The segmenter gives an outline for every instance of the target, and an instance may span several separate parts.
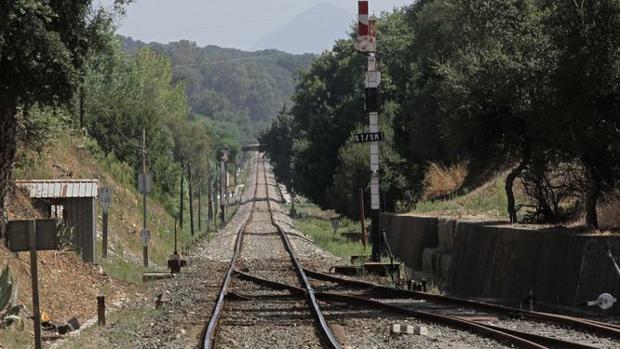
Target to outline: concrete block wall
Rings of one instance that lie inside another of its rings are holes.
[[[424,272],[439,281],[448,293],[462,297],[485,298],[498,298],[510,300],[520,300],[526,297],[532,288],[538,301],[559,305],[576,305],[596,298],[600,293],[607,292],[614,294],[620,293],[620,280],[607,254],[607,249],[611,248],[620,263],[620,235],[592,235],[561,227],[538,229],[511,226],[497,222],[473,221],[403,215],[385,214],[386,234],[396,256],[413,269]]]
[[[423,252],[424,248],[436,246],[438,242],[437,225],[437,218],[429,217],[419,217],[384,214],[382,218],[386,228],[386,236],[393,253],[407,265],[417,269],[422,269],[423,257]],[[390,232],[398,232],[396,233],[388,233]]]

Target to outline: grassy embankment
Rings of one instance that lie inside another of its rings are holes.
[[[503,178],[500,175],[479,188],[460,196],[456,196],[445,200],[427,200],[419,202],[412,213],[417,213],[433,215],[459,216],[486,217],[496,219],[507,219],[506,206],[507,208],[507,201],[504,186]],[[515,190],[515,194],[518,201],[523,195],[519,190]]]

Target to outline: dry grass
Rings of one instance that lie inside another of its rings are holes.
[[[620,191],[616,191],[616,192],[607,196],[599,205],[597,210],[599,221],[599,226],[603,229],[616,229],[620,227]]]
[[[462,184],[468,172],[467,169],[467,165],[463,163],[454,164],[448,167],[437,163],[431,163],[426,172],[423,183],[424,187],[423,199],[431,199],[450,194],[456,191]]]
[[[506,197],[504,189],[503,174],[498,174],[495,178],[476,189],[463,195],[454,197],[447,200],[425,200],[418,203],[415,210],[411,213],[418,214],[435,215],[459,217],[467,217],[481,219],[506,219]],[[520,190],[516,188],[515,193],[517,198],[517,202],[522,202],[524,198]]]

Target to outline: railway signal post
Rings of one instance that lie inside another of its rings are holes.
[[[365,108],[368,113],[369,121],[369,132],[361,134],[354,135],[356,142],[370,143],[370,205],[372,253],[372,260],[376,262],[380,261],[382,244],[380,224],[380,175],[379,142],[383,139],[383,135],[379,130],[379,86],[381,79],[381,75],[378,69],[378,65],[376,51],[376,38],[375,21],[369,18],[369,10],[368,1],[358,1],[358,36],[357,49],[367,55],[368,65],[365,83]]]

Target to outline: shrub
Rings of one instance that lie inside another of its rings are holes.
[[[423,199],[431,199],[451,194],[461,187],[467,174],[467,165],[463,163],[457,163],[447,167],[437,163],[431,162],[426,170],[423,182],[424,186],[424,190]]]

